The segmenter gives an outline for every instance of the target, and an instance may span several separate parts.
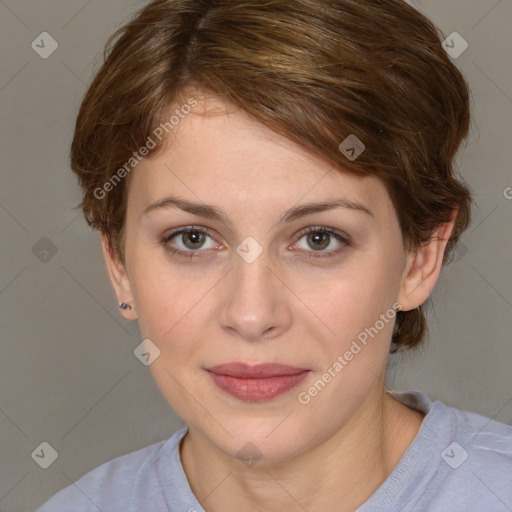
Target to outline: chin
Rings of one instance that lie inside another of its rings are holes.
[[[318,436],[311,429],[311,421],[299,420],[297,413],[292,407],[285,408],[281,407],[281,415],[270,415],[266,418],[245,416],[241,412],[235,413],[229,418],[216,418],[219,423],[210,419],[206,422],[203,421],[199,424],[189,423],[192,429],[199,430],[202,435],[219,450],[231,458],[241,460],[249,467],[257,466],[262,467],[266,464],[273,464],[292,459],[304,452],[314,443],[314,438]]]
[[[218,448],[225,452],[229,456],[239,460],[249,467],[258,465],[260,468],[267,464],[275,464],[275,463],[289,460],[300,454],[304,449],[304,438],[292,432],[291,433],[289,428],[279,433],[279,428],[272,433],[272,429],[261,431],[247,429],[233,432],[233,438],[228,439],[224,438]]]

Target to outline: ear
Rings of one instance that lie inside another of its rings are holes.
[[[129,303],[132,309],[120,310],[123,317],[128,320],[133,320],[137,319],[129,278],[124,265],[114,254],[111,248],[110,244],[106,235],[102,234],[101,238],[102,250],[111,283],[119,302]]]
[[[402,278],[399,296],[397,301],[401,306],[401,311],[407,311],[412,310],[423,304],[427,300],[433,289],[439,277],[442,267],[445,249],[453,230],[458,210],[454,209],[450,221],[441,223],[433,234],[431,238],[428,242],[409,254],[407,263]]]

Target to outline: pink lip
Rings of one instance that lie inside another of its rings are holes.
[[[239,399],[258,402],[268,400],[291,390],[309,374],[311,370],[273,363],[260,364],[252,366],[242,363],[228,363],[206,369],[214,382],[220,389]]]

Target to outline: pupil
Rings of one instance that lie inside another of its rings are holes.
[[[186,240],[192,240],[192,248],[196,248],[194,247],[202,244],[202,238],[203,234],[197,231],[190,231],[188,235],[187,237],[186,235]],[[186,245],[189,245],[186,243],[185,241]]]
[[[318,247],[314,248],[316,250],[325,248],[328,244],[328,235],[325,233],[317,233],[310,235],[310,240],[311,240],[316,244],[320,243],[322,247]],[[323,239],[324,243],[322,245],[322,241]]]

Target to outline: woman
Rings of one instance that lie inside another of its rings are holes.
[[[422,308],[470,219],[471,193],[453,174],[453,159],[468,130],[470,116],[467,84],[444,51],[434,25],[401,0],[277,0],[242,2],[235,0],[158,0],[150,3],[108,41],[108,55],[82,102],[72,145],[72,167],[83,190],[82,208],[89,224],[101,231],[105,262],[125,320],[138,320],[144,341],[138,356],[145,360],[166,400],[188,426],[166,440],[110,461],[54,496],[39,511],[283,511],[387,511],[511,510],[512,427],[473,413],[453,409],[418,392],[388,392],[384,384],[389,354],[419,347],[427,330]]]

